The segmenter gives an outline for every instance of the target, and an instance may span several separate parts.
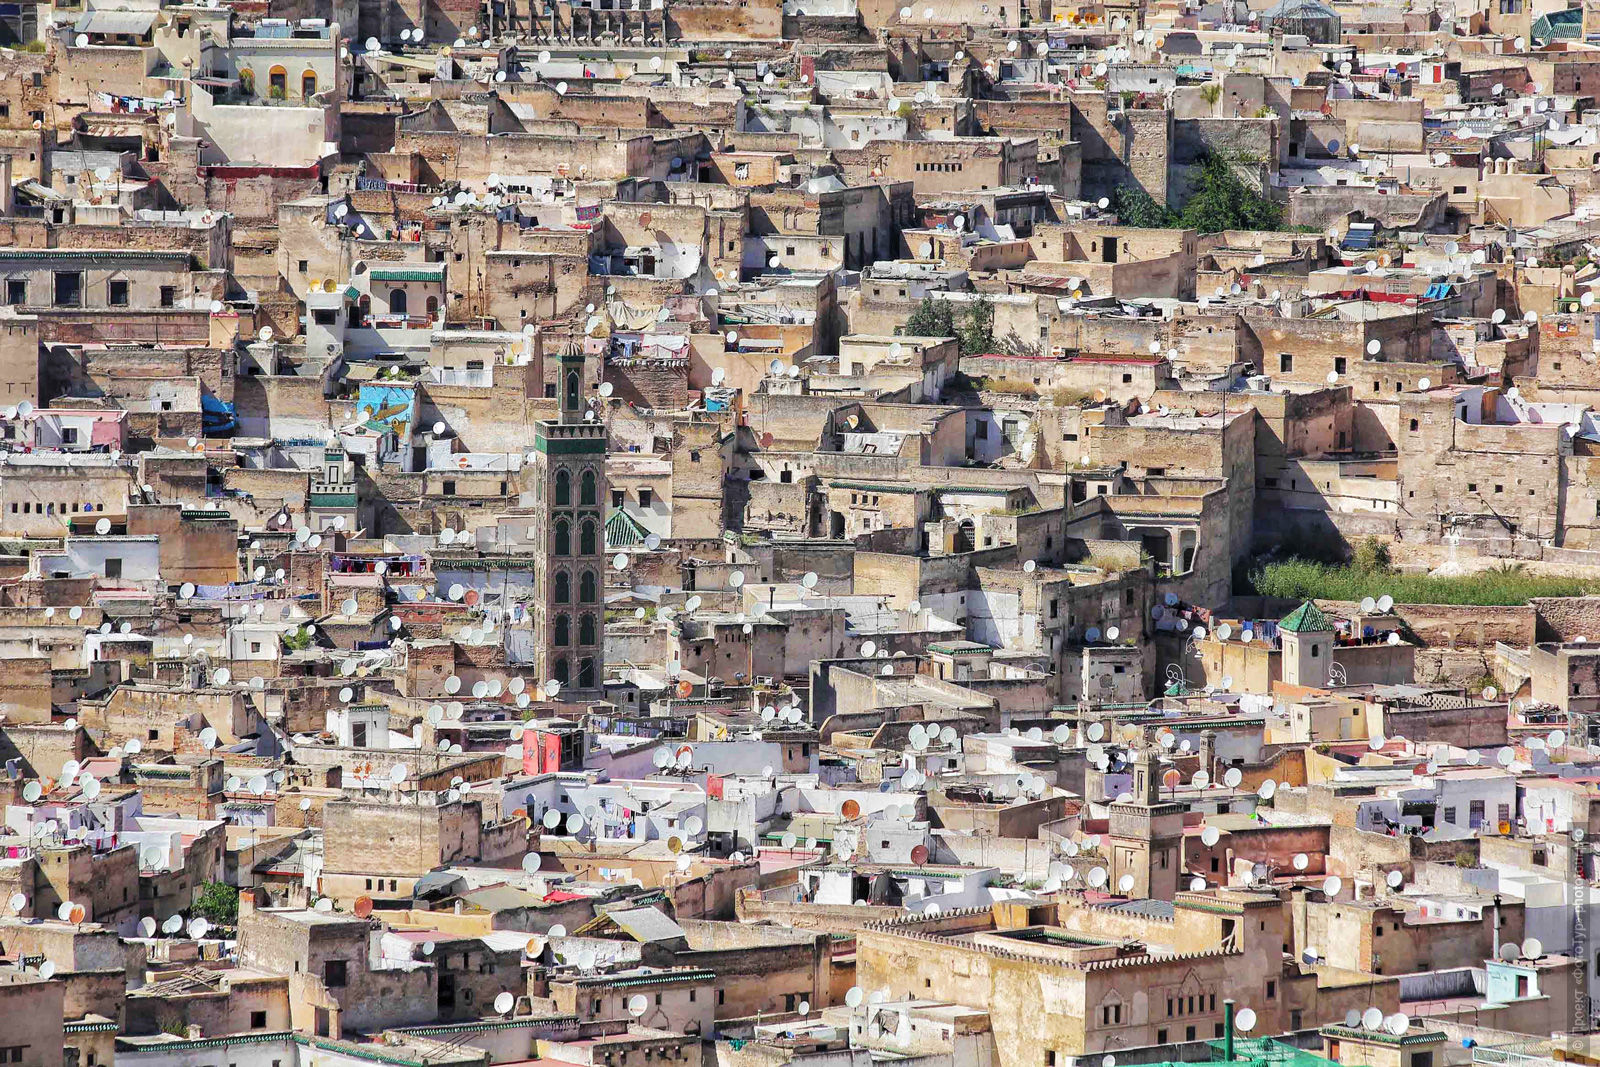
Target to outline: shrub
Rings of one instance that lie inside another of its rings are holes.
[[[1391,571],[1391,557],[1389,544],[1374,536],[1369,536],[1357,545],[1351,562],[1357,570],[1368,573],[1376,573]]]

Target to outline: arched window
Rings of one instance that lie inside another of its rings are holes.
[[[559,556],[571,555],[570,523],[565,519],[558,519],[555,525],[555,546],[554,553]]]
[[[275,98],[281,98],[287,94],[287,70],[281,66],[273,66],[269,72],[269,94]]]
[[[574,370],[567,375],[566,396],[566,407],[571,410],[576,410],[579,405],[580,389],[580,375]]]
[[[596,537],[596,524],[591,520],[587,520],[582,523],[580,542],[580,555],[592,555],[598,552]]]
[[[579,646],[591,646],[597,643],[595,616],[591,613],[585,613],[580,617],[579,626]]]
[[[566,657],[559,657],[555,660],[552,672],[555,679],[563,685],[566,685],[570,680],[570,666]]]
[[[408,309],[408,300],[406,292],[401,289],[392,289],[389,296],[389,304],[390,312],[397,315],[406,314]]]
[[[554,581],[554,598],[557,603],[569,603],[571,598],[570,575],[565,572],[557,572]]]
[[[439,299],[435,296],[428,296],[426,303],[426,313],[429,318],[433,319],[437,317],[439,305]]]
[[[302,76],[301,89],[303,98],[309,99],[315,95],[317,91],[317,77],[314,71],[308,69],[303,72]]]
[[[571,496],[570,473],[565,468],[557,471],[555,479],[554,502],[556,506],[569,506],[571,502]]]
[[[597,503],[596,496],[597,480],[595,474],[592,470],[585,470],[581,476],[580,501],[582,505],[593,505]]]
[[[564,647],[571,644],[570,617],[565,612],[556,616],[554,628],[553,645],[560,647]]]
[[[595,687],[595,662],[593,657],[585,657],[580,662],[578,681],[578,687],[582,689],[589,689]]]
[[[595,603],[597,599],[597,582],[595,573],[590,570],[586,570],[581,573],[580,580],[580,600],[584,603]]]

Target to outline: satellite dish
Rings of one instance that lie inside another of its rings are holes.
[[[1342,889],[1342,879],[1337,876],[1330,876],[1324,880],[1322,887],[1323,892],[1329,897],[1336,897]]]
[[[1247,1033],[1254,1029],[1257,1021],[1256,1013],[1251,1008],[1245,1008],[1238,1013],[1235,1019],[1235,1024],[1238,1030]]]
[[[494,1002],[494,1008],[496,1012],[502,1015],[509,1014],[512,1010],[515,998],[510,992],[504,991],[496,996]]]

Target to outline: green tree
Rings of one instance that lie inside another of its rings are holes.
[[[191,911],[213,923],[223,925],[233,925],[237,923],[239,896],[238,889],[221,882],[208,882],[202,886]]]
[[[958,337],[954,321],[954,312],[948,300],[936,300],[931,296],[925,296],[907,320],[904,333],[909,336],[926,337]]]
[[[1175,214],[1168,208],[1158,203],[1141,187],[1130,185],[1122,185],[1117,187],[1112,196],[1112,207],[1122,224],[1145,228],[1167,228],[1175,225]]]
[[[955,330],[963,354],[975,355],[993,352],[995,347],[994,324],[994,305],[987,296],[981,296],[967,308],[963,323]]]
[[[1209,152],[1202,160],[1200,173],[1193,192],[1179,216],[1177,225],[1207,234],[1233,229],[1252,230],[1274,230],[1280,226],[1282,217],[1281,208],[1246,185],[1234,171],[1229,161]]]
[[[1213,83],[1202,86],[1200,91],[1203,98],[1209,107],[1214,110],[1222,94],[1222,87],[1218,84]]]

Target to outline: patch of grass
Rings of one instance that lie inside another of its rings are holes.
[[[985,377],[977,378],[977,387],[983,391],[1033,398],[1039,395],[1038,387],[1030,383],[1020,382],[1003,379]]]
[[[1083,406],[1093,401],[1092,395],[1087,391],[1065,386],[1053,388],[1049,395],[1052,401],[1056,407]]]
[[[1439,604],[1501,606],[1526,604],[1531,598],[1582,596],[1600,592],[1600,580],[1558,575],[1531,574],[1512,566],[1461,576],[1436,577],[1424,574],[1408,574],[1350,565],[1293,559],[1267,563],[1249,572],[1250,584],[1259,595],[1289,599],[1323,599],[1358,601],[1367,596],[1391,595],[1397,604]]]

